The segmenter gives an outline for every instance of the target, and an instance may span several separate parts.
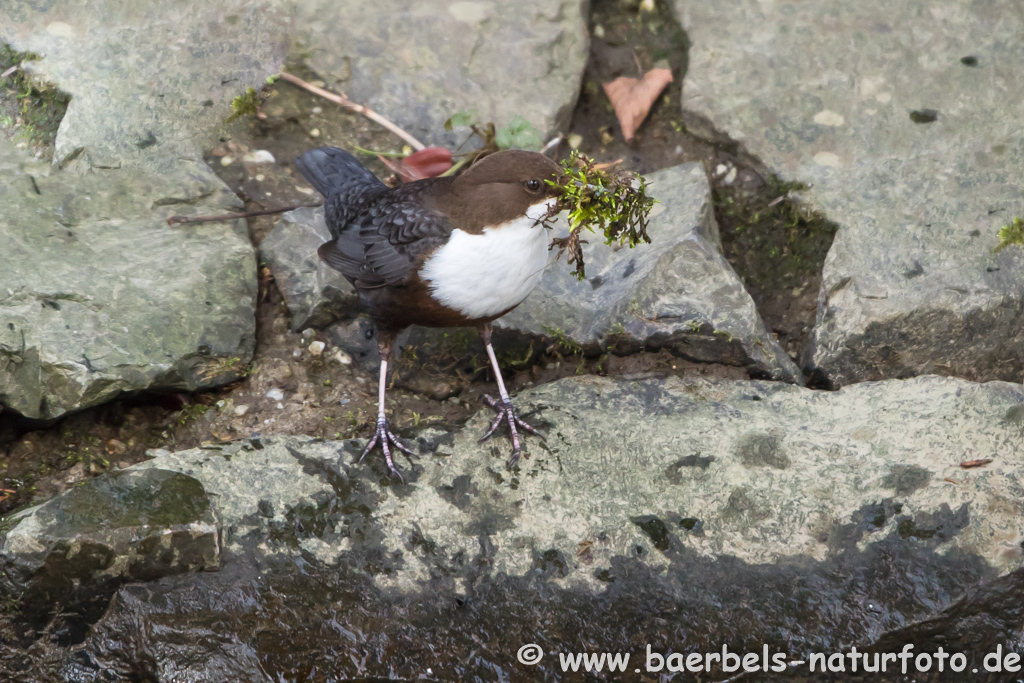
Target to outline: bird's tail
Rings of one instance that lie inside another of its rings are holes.
[[[335,222],[339,227],[347,223],[349,214],[354,214],[360,206],[388,188],[383,183],[350,154],[342,149],[331,147],[322,147],[307,152],[295,160],[295,165],[305,178],[325,197],[328,213],[334,213],[335,221],[328,220],[328,226]]]

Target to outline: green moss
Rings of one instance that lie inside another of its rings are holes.
[[[542,326],[543,331],[552,338],[556,345],[564,352],[574,355],[582,354],[582,347],[574,340],[567,335],[561,328],[557,328],[546,326]]]
[[[255,117],[259,111],[262,101],[255,89],[250,87],[245,93],[234,98],[231,104],[232,113],[224,122],[229,123],[244,116],[248,116]]]
[[[1012,245],[1024,248],[1024,220],[1017,216],[1011,223],[1002,227],[998,234],[998,244],[993,251],[998,252]]]
[[[70,96],[51,85],[36,81],[22,66],[27,62],[38,60],[39,56],[32,53],[16,51],[7,44],[0,43],[0,73],[5,73],[13,67],[19,67],[0,81],[0,126],[33,145],[52,146],[60,123],[70,101]]]
[[[586,276],[580,234],[583,229],[603,235],[606,244],[620,243],[631,247],[651,241],[647,233],[647,218],[656,201],[646,194],[646,180],[638,174],[599,168],[594,161],[581,153],[574,151],[570,157],[562,162],[563,176],[557,180],[547,182],[559,190],[558,202],[552,210],[551,217],[562,211],[568,212],[570,232],[567,237],[554,239],[551,246],[559,248],[558,254],[567,253],[567,263],[575,266],[574,273],[580,281]]]
[[[816,277],[820,272],[837,228],[820,217],[808,215],[793,198],[792,194],[808,189],[804,184],[771,178],[764,188],[752,192],[735,186],[719,186],[714,189],[713,200],[722,235],[724,256],[731,262],[757,299],[761,291],[773,291],[798,285],[809,277]]]

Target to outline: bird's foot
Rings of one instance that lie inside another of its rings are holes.
[[[502,422],[508,422],[513,448],[512,453],[506,467],[510,470],[514,467],[521,455],[521,447],[519,433],[520,428],[526,432],[538,436],[543,440],[545,436],[517,416],[510,400],[496,400],[490,396],[483,395],[483,399],[486,404],[495,410],[497,414],[489,428],[479,442],[485,441],[493,435]]]
[[[397,477],[404,484],[404,479],[401,474],[401,469],[395,463],[392,456],[391,446],[402,452],[410,459],[416,455],[410,449],[400,442],[394,434],[390,431],[387,420],[382,417],[377,420],[375,433],[368,443],[359,459],[360,463],[374,448],[379,443],[383,452],[389,476]]]

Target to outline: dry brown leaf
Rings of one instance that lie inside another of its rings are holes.
[[[610,82],[602,84],[606,94],[613,105],[624,138],[627,142],[632,139],[636,131],[648,115],[651,107],[668,84],[673,81],[671,70],[664,68],[656,68],[644,74],[641,80],[629,77],[620,77]]]
[[[990,463],[994,461],[991,459],[977,459],[959,463],[961,468],[966,469],[981,467]]]

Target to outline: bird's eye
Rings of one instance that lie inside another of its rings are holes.
[[[536,179],[532,179],[525,181],[525,186],[528,191],[533,192],[537,192],[541,189],[542,185],[540,180]]]

